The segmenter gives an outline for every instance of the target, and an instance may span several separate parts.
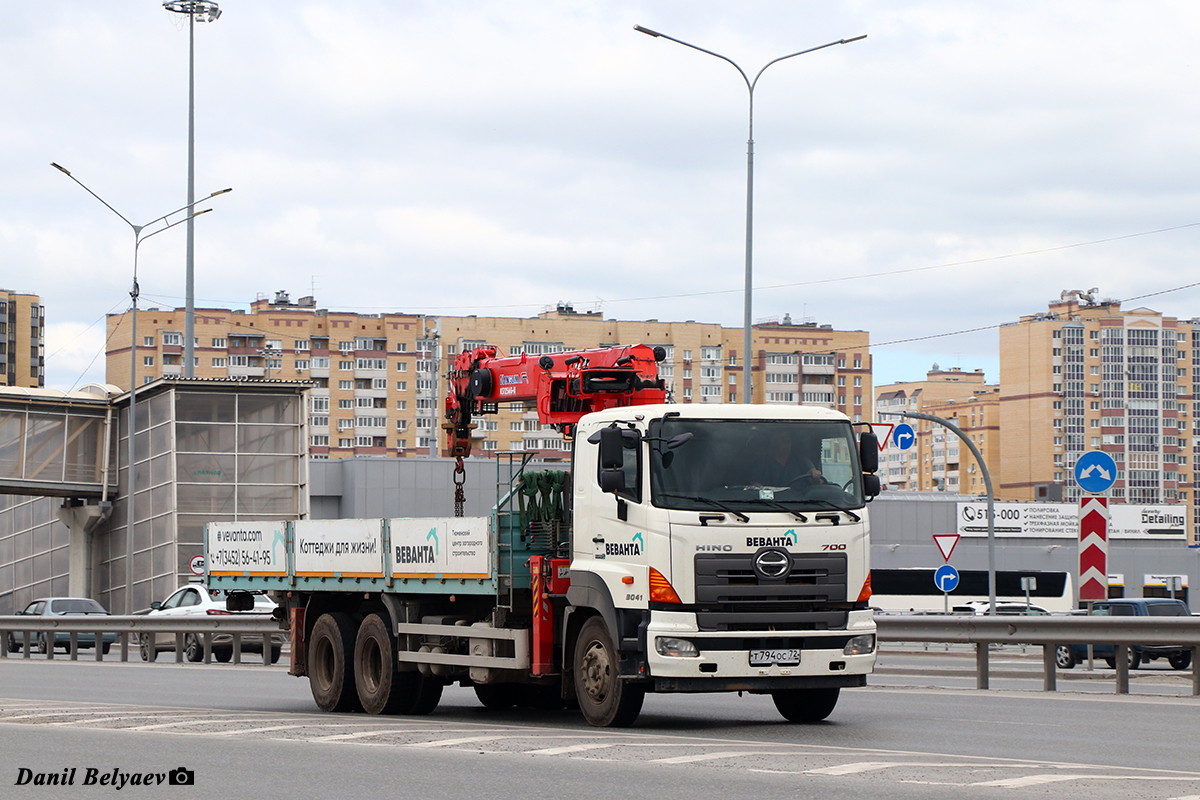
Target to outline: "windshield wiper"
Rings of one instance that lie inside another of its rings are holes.
[[[757,502],[768,506],[791,514],[797,518],[802,522],[807,522],[807,517],[800,512],[785,505],[777,501],[760,498],[750,502]]]
[[[659,493],[657,497],[673,498],[706,503],[721,510],[733,515],[742,521],[748,523],[751,519],[743,513],[735,510],[729,506],[719,501],[704,497],[698,496],[667,493]]]
[[[851,510],[826,499],[813,499],[800,500],[796,502],[809,503],[815,503],[845,513],[855,522],[861,522],[861,517]]]

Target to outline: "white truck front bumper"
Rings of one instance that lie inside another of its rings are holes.
[[[876,628],[871,611],[849,611],[847,629],[830,631],[770,631],[700,632],[693,613],[652,610],[647,628],[647,661],[651,677],[658,679],[682,679],[689,688],[677,689],[683,691],[699,691],[703,680],[719,685],[751,678],[755,685],[777,679],[812,678],[833,685],[862,685],[862,677],[871,672],[876,659],[875,642]],[[679,641],[695,645],[698,655],[667,655],[661,651],[678,652]]]

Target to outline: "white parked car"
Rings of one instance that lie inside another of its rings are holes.
[[[235,612],[227,610],[224,594],[209,592],[202,584],[190,584],[177,590],[161,603],[152,603],[148,616],[190,616],[240,614],[271,614],[277,605],[264,595],[254,595],[254,606],[252,610]],[[139,645],[142,661],[155,661],[159,652],[174,652],[176,643],[176,635],[163,633],[155,636],[155,646],[151,649],[149,636],[140,637]],[[212,654],[219,663],[231,661],[233,650],[232,634],[218,633],[213,635]],[[203,660],[204,646],[202,634],[185,634],[184,639],[184,653],[187,661],[198,662]],[[242,652],[262,654],[263,650],[263,636],[259,634],[242,634],[241,639]],[[271,634],[270,662],[274,663],[279,660],[285,638],[283,633]]]
[[[1034,616],[1042,616],[1051,614],[1048,610],[1040,606],[1021,602],[996,602],[996,614],[1003,616],[1027,615]],[[983,601],[971,601],[963,605],[952,606],[952,611],[956,613],[969,613],[977,615],[988,615],[990,611],[990,603]]]

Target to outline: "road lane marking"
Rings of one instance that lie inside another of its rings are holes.
[[[796,755],[795,751],[782,753],[758,750],[756,751],[736,751],[724,753],[710,753],[672,757],[660,759],[653,759],[648,763],[669,764],[675,764],[694,763],[711,760],[749,756],[792,756]]]
[[[802,774],[813,775],[820,775],[841,776],[886,769],[896,766],[907,766],[898,762],[857,762],[822,768],[807,770]]]
[[[242,721],[248,721],[243,718],[226,718],[189,719],[172,722],[161,723],[124,728],[119,730],[136,731],[142,731],[159,730],[174,727],[185,727],[210,724],[227,724]],[[266,718],[261,721],[267,721]]]
[[[407,745],[409,747],[430,748],[437,747],[447,747],[461,744],[465,744],[478,742],[491,741],[513,735],[512,734],[500,734],[481,736],[475,736],[415,743]]]
[[[525,751],[526,754],[539,755],[557,755],[609,748],[618,746],[617,744],[597,743],[586,743],[582,744],[536,750]]]
[[[88,711],[76,709],[65,711],[50,711],[5,717],[0,717],[0,721],[9,721],[29,719],[45,719],[50,717],[71,716],[77,716],[84,715],[88,713],[97,713],[110,709],[98,709],[92,711]]]
[[[1060,782],[1089,780],[1100,781],[1193,781],[1195,777],[1148,776],[1140,775],[1116,775],[1090,774],[1064,775],[1036,774],[1016,778],[966,784],[973,787],[1021,788]]]
[[[238,729],[223,731],[215,731],[207,734],[213,736],[232,736],[246,734],[312,727],[328,728],[333,727],[352,727],[354,723],[333,724],[314,722],[283,724],[263,727],[244,729]]]
[[[148,714],[134,714],[136,715],[112,716],[99,716],[76,720],[54,722],[48,723],[50,726],[63,727],[74,727],[93,724],[103,724],[123,722],[138,718],[154,718],[161,719],[162,715]]]
[[[377,729],[369,731],[362,731],[351,733],[307,738],[305,741],[312,742],[331,742],[346,741],[376,736],[389,735],[406,735],[412,732],[406,729]]]

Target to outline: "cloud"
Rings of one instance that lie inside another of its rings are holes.
[[[755,90],[755,317],[802,315],[843,328],[868,330],[881,343],[1000,323],[1040,310],[1064,288],[1099,286],[1104,296],[1129,297],[1184,284],[1198,256],[1196,228],[1070,249],[1055,248],[1200,221],[1198,144],[1188,132],[1200,125],[1194,51],[1200,8],[1185,4],[948,2],[805,4],[772,0],[734,6],[713,0],[430,3],[356,0],[344,3],[224,4],[221,20],[196,28],[196,192],[234,186],[196,226],[197,304],[242,307],[261,292],[313,290],[322,307],[530,314],[559,300],[602,304],[607,314],[630,318],[696,319],[740,327],[746,191],[747,91],[737,71],[717,58],[632,31],[635,22],[729,56],[753,75],[774,57],[864,32],[868,39],[779,62],[765,71]],[[28,4],[10,8],[0,35],[0,170],[0,257],[7,287],[40,293],[54,323],[85,326],[127,306],[132,249],[125,224],[48,164],[57,160],[135,223],[186,203],[187,31],[178,18],[156,7]],[[995,336],[971,335],[877,349],[876,382],[904,379],[927,361],[972,368],[995,363]],[[180,229],[143,244],[138,264],[147,301],[183,305],[184,237]],[[1194,289],[1145,301],[1165,313],[1194,317],[1200,297]],[[51,384],[70,385],[85,356],[68,349],[47,364]],[[942,269],[800,286],[789,284],[954,263]]]

